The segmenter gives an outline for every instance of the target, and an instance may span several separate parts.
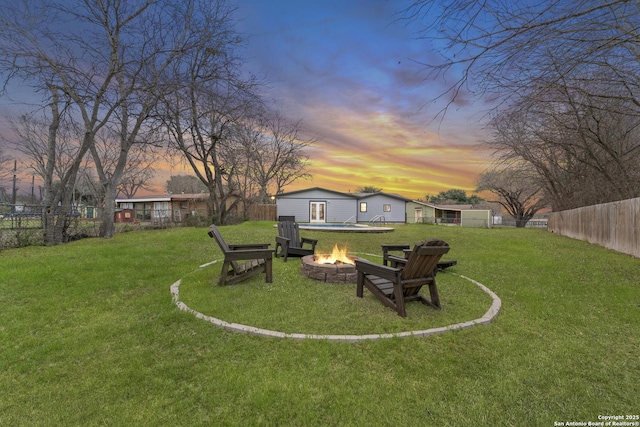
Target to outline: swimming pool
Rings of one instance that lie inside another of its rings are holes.
[[[299,223],[299,229],[321,231],[341,232],[374,233],[384,233],[394,231],[395,228],[378,226],[370,226],[363,224],[353,224],[331,223]]]

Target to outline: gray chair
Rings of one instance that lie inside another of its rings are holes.
[[[265,273],[265,281],[272,284],[272,261],[274,249],[269,249],[270,244],[240,244],[230,245],[226,243],[219,230],[215,225],[211,225],[208,233],[210,237],[215,239],[224,255],[224,259],[221,274],[218,283],[220,285],[230,285],[241,281],[258,274]],[[237,261],[244,261],[242,264]]]
[[[397,267],[401,264],[405,263],[411,251],[410,244],[382,244],[383,258],[383,265],[390,265],[393,267]],[[449,267],[457,265],[457,260],[446,260],[444,261],[438,261],[437,270],[442,271]],[[392,252],[397,251],[402,252],[402,256],[392,254]]]
[[[431,240],[423,243],[416,244],[409,254],[407,259],[399,263],[397,267],[393,267],[371,263],[366,260],[356,259],[357,283],[357,297],[363,298],[363,291],[365,287],[386,306],[391,308],[397,312],[399,316],[406,317],[406,302],[417,301],[437,309],[441,308],[436,282],[436,271],[440,258],[450,250],[447,243],[441,240]],[[421,288],[426,285],[429,289],[429,299],[419,293]]]
[[[292,221],[282,221],[278,223],[278,235],[276,238],[276,257],[283,257],[283,261],[286,262],[289,256],[296,257],[301,257],[314,254],[316,245],[319,240],[301,237],[300,237],[298,224]]]

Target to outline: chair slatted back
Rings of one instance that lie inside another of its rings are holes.
[[[216,241],[223,253],[226,253],[230,251],[230,249],[228,245],[222,236],[219,230],[215,225],[211,225],[210,230],[208,234],[212,237],[215,238]]]
[[[289,245],[290,247],[301,248],[301,240],[299,234],[299,226],[297,223],[290,221],[283,221],[278,223],[278,232],[281,237],[288,238],[290,240]]]
[[[431,240],[429,241],[420,243],[415,245],[409,256],[401,274],[401,280],[406,280],[426,278],[432,277],[439,261],[444,254],[448,253],[450,248],[447,243],[441,240]]]
[[[209,236],[215,239],[218,245],[224,254],[231,252],[230,248],[222,236],[219,230],[213,223],[210,227],[210,231],[208,232]],[[236,261],[231,261],[231,264],[234,270],[238,271],[238,265]]]

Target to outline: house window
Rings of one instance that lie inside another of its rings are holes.
[[[120,203],[120,208],[125,209],[133,209],[133,203]]]
[[[150,203],[137,203],[135,207],[135,213],[136,219],[142,220],[143,221],[147,221],[151,220],[152,204]]]
[[[383,211],[386,212],[391,212],[391,205],[389,204],[384,204],[383,207]]]
[[[367,212],[367,203],[365,202],[361,202],[360,205],[360,212]]]
[[[154,217],[157,218],[168,218],[169,216],[169,206],[168,202],[155,202],[154,205]]]

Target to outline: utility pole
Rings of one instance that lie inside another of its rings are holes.
[[[17,189],[16,185],[17,181],[17,160],[14,160],[14,169],[13,182],[12,197],[12,201],[11,212],[14,213],[16,212],[16,197]]]

